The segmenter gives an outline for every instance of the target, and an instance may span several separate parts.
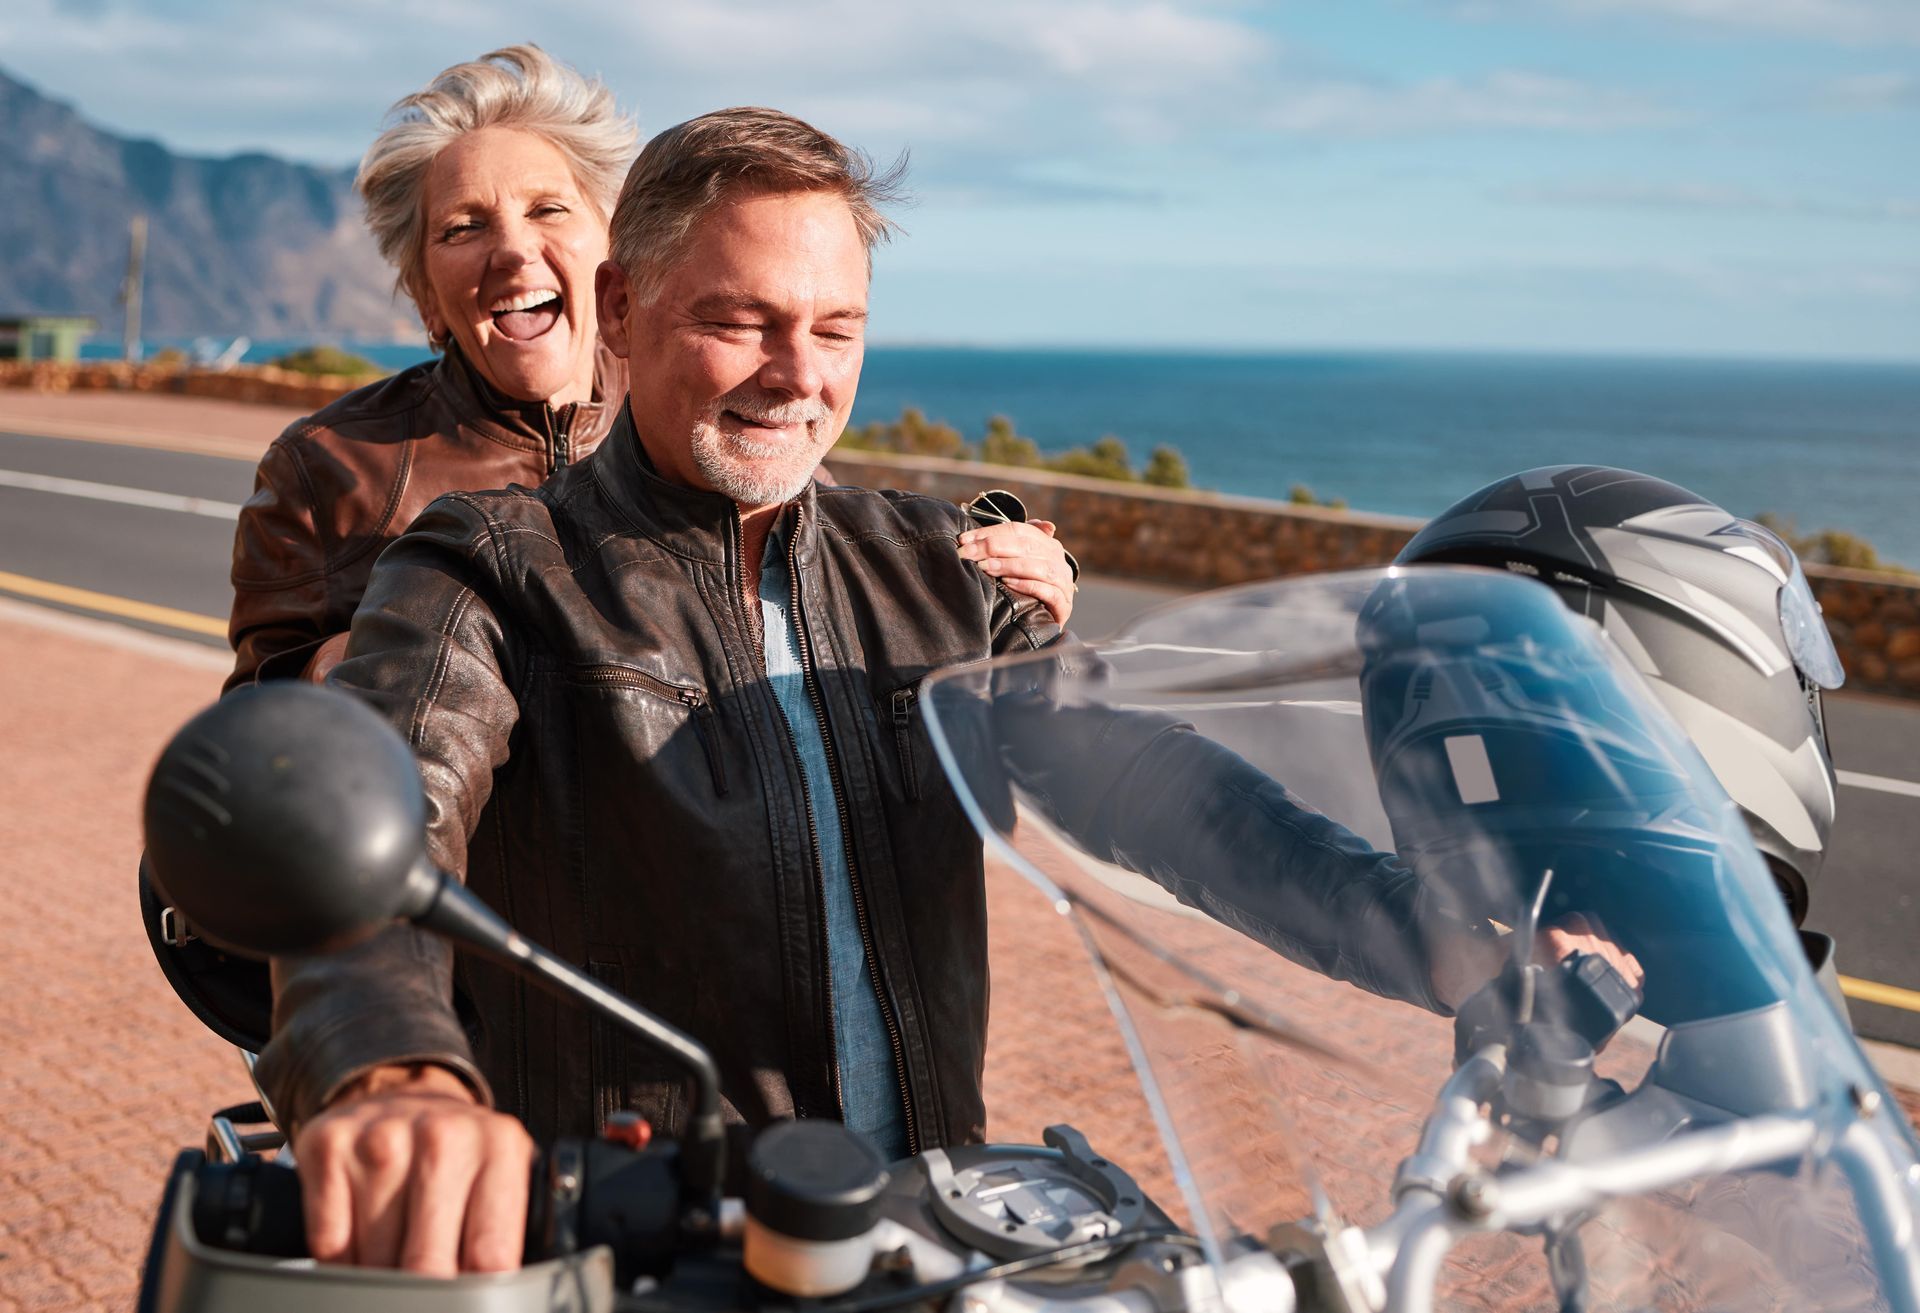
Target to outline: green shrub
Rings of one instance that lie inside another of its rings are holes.
[[[908,407],[895,422],[877,421],[844,430],[838,445],[848,450],[942,457],[1020,468],[1032,468],[1125,482],[1142,482],[1159,487],[1190,488],[1190,470],[1176,447],[1156,445],[1143,472],[1133,469],[1125,442],[1115,435],[1106,435],[1090,445],[1048,454],[1032,439],[1018,433],[1012,420],[1002,415],[991,416],[980,442],[971,444],[949,424],[931,421],[918,408]]]
[[[1292,505],[1318,506],[1334,509],[1346,509],[1348,504],[1345,498],[1319,498],[1307,485],[1296,483],[1289,488],[1287,500]]]
[[[381,375],[387,372],[370,360],[333,346],[321,345],[300,348],[267,363],[273,366],[290,371],[313,375],[331,375],[354,376]]]
[[[1147,484],[1166,488],[1185,489],[1191,486],[1189,466],[1176,448],[1162,444],[1154,447],[1142,476],[1143,481]]]
[[[1005,416],[995,415],[988,420],[987,429],[980,445],[979,459],[985,463],[1007,466],[1026,467],[1040,466],[1043,462],[1043,456],[1037,444],[1031,439],[1020,435],[1015,431],[1012,421]]]
[[[908,407],[899,420],[888,423],[875,422],[858,431],[849,430],[840,440],[852,448],[915,455],[968,460],[972,454],[959,432],[950,425],[928,421],[920,409]]]
[[[1129,463],[1129,455],[1123,441],[1110,433],[1086,448],[1072,448],[1046,460],[1045,468],[1062,473],[1127,482],[1138,481]]]

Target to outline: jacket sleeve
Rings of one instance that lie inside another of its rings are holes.
[[[1151,878],[1179,899],[1307,968],[1383,996],[1444,1013],[1431,979],[1429,939],[1452,929],[1452,921],[1431,905],[1421,881],[1393,855],[1377,851],[1361,837],[1307,805],[1254,765],[1169,715],[1099,706],[1062,706],[1043,690],[1046,673],[1038,668],[1016,688],[1010,679],[995,691],[994,726],[1015,782],[1064,830],[1095,855]]]
[[[464,878],[468,840],[490,793],[493,771],[505,762],[519,707],[512,691],[519,663],[496,613],[498,566],[491,526],[482,512],[457,495],[436,501],[380,558],[354,622],[347,654],[328,681],[366,699],[406,738],[415,755],[426,795],[429,854],[442,869]],[[434,1061],[459,1073],[483,1100],[491,1099],[452,1003],[452,953],[446,942],[407,926],[393,926],[350,951],[314,957],[275,959],[273,1036],[256,1069],[263,1088],[286,1126],[311,1119],[346,1084],[377,1065]]]
[[[314,651],[331,634],[345,632],[350,616],[331,606],[327,555],[317,528],[313,493],[295,448],[283,438],[269,447],[256,472],[254,491],[237,516],[231,573],[234,596],[229,622],[229,639],[237,658],[223,692],[264,679],[299,677]]]
[[[1057,642],[1065,632],[1044,604],[1036,599],[1011,591],[1002,581],[982,573],[980,577],[989,590],[991,652],[996,656],[1038,650]]]

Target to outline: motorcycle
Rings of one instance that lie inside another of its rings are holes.
[[[264,1107],[215,1120],[211,1154],[184,1153],[166,1187],[142,1308],[325,1307],[351,1300],[382,1309],[648,1308],[1279,1310],[1416,1313],[1442,1308],[1920,1309],[1920,1145],[1815,976],[1747,831],[1704,763],[1602,636],[1534,581],[1489,572],[1421,566],[1279,581],[1190,598],[1146,615],[1116,636],[936,674],[919,693],[930,749],[991,855],[1040,891],[1004,932],[1046,947],[1031,969],[1051,981],[1081,974],[1138,1075],[1139,1115],[1117,1106],[1091,1134],[1056,1125],[1039,1145],[965,1145],[885,1165],[859,1135],[830,1122],[783,1123],[754,1140],[744,1199],[724,1198],[719,1084],[700,1044],[520,937],[422,856],[423,802],[407,750],[369,711],[319,689],[262,689],[229,698],[190,724],[162,757],[148,801],[148,847],[168,903],[212,943],[259,952],[313,951],[404,916],[576,997],[684,1064],[696,1115],[677,1144],[615,1117],[601,1137],[553,1144],[536,1170],[525,1269],[445,1280],[314,1264],[300,1257],[297,1180],[237,1124]],[[1550,959],[1549,930],[1579,924],[1605,933],[1644,968],[1641,992],[1595,955]],[[1108,1038],[1083,1020],[1072,1048],[1049,1056],[1063,1078]],[[273,895],[236,896],[275,869]],[[1125,1169],[1094,1144],[1131,1146]]]

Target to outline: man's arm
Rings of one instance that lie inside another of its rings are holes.
[[[1447,906],[1394,854],[1380,852],[1359,835],[1304,803],[1253,764],[1169,715],[1101,707],[1063,708],[1017,695],[997,714],[1021,783],[1065,830],[1095,854],[1153,879],[1178,898],[1310,970],[1445,1015],[1499,970],[1512,951]],[[1639,963],[1584,918],[1572,917],[1541,931],[1536,956],[1553,962],[1579,951],[1603,956],[1637,987],[1641,978]]]
[[[275,1031],[257,1069],[264,1089],[291,1126],[302,1171],[310,1246],[320,1259],[443,1273],[517,1265],[531,1147],[523,1127],[485,1107],[489,1097],[451,1004],[451,951],[443,941],[407,926],[392,926],[357,948],[323,957],[275,960]],[[355,622],[347,656],[332,680],[369,701],[407,738],[420,769],[427,800],[429,853],[444,870],[463,875],[467,842],[489,793],[493,769],[503,763],[518,709],[511,692],[515,655],[489,600],[498,562],[486,518],[469,503],[450,497],[434,504],[379,561]]]
[[[959,555],[977,563],[982,571],[1000,580],[1011,590],[1037,600],[1046,607],[1056,625],[1065,626],[1070,620],[1077,591],[1078,564],[1055,536],[1056,526],[1048,520],[1003,521],[963,532],[959,537]]]

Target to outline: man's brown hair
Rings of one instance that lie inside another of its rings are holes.
[[[724,200],[742,195],[821,192],[837,195],[846,201],[870,260],[873,247],[888,238],[897,227],[880,212],[881,205],[901,200],[906,157],[878,173],[869,157],[790,115],[762,107],[738,107],[711,112],[665,130],[649,141],[627,174],[610,225],[610,256],[627,274],[642,305],[657,299],[669,267],[684,248],[697,222]]]

